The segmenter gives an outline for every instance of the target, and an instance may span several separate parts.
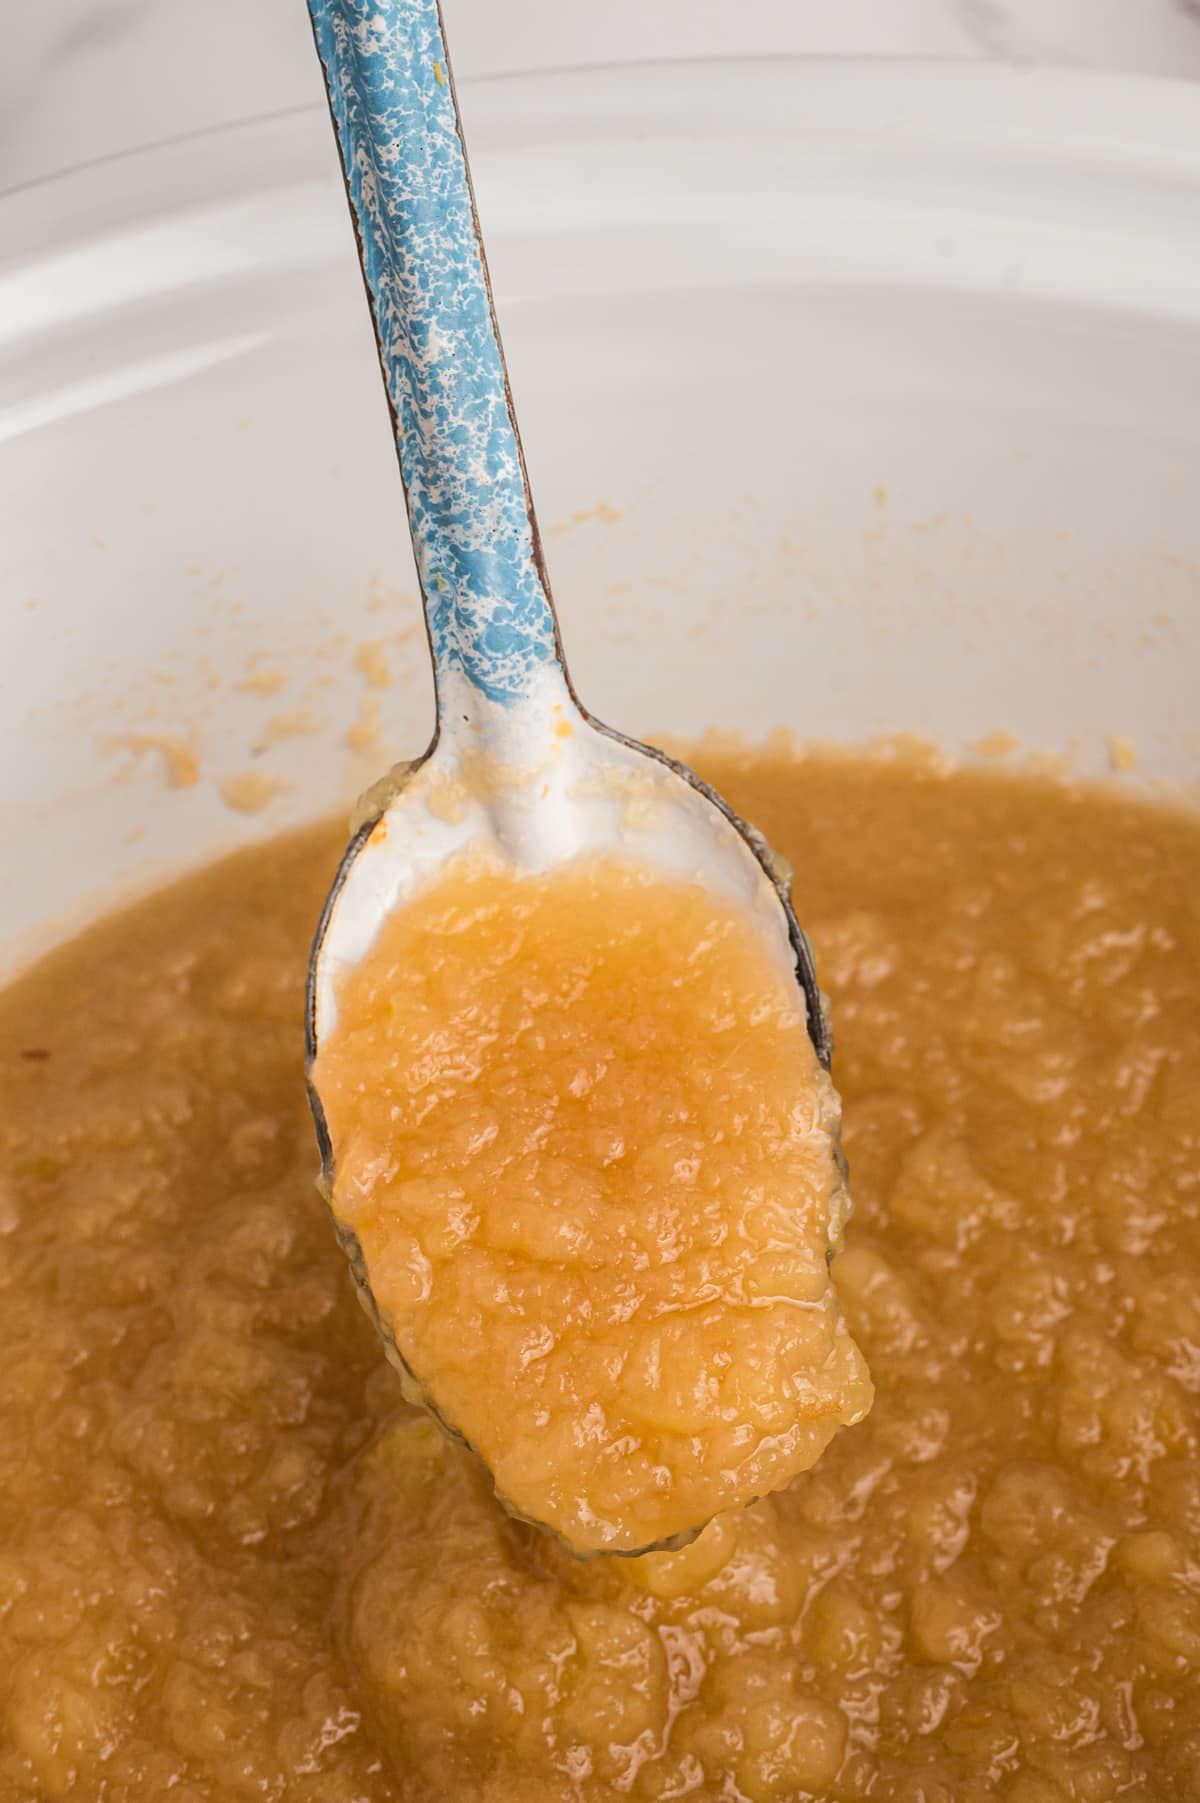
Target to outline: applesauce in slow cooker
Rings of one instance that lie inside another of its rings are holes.
[[[1119,798],[916,763],[748,755],[702,768],[797,867],[796,899],[832,998],[856,1213],[835,1277],[877,1388],[873,1410],[784,1491],[715,1521],[684,1551],[582,1562],[500,1510],[485,1471],[406,1403],[361,1310],[313,1180],[314,1148],[302,1077],[301,992],[310,932],[341,847],[340,829],[286,839],[200,872],[57,951],[0,997],[0,1799],[207,1803],[241,1798],[338,1803],[696,1798],[890,1803],[1191,1803],[1200,1782],[1200,821]]]

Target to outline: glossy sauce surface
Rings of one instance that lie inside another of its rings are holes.
[[[411,1390],[483,1456],[508,1507],[580,1551],[636,1553],[697,1531],[714,1516],[780,1488],[815,1462],[840,1426],[862,1419],[873,1397],[863,1358],[846,1331],[828,1266],[849,1206],[838,1160],[839,1100],[813,1049],[791,960],[749,913],[704,891],[607,858],[588,858],[536,877],[465,859],[386,921],[368,955],[339,984],[337,1021],[313,1067],[336,1159],[331,1202]]]
[[[407,1405],[360,1309],[313,1180],[313,1136],[302,1087],[300,1001],[308,936],[340,847],[340,831],[282,842],[199,874],[63,949],[0,999],[0,1799],[410,1803],[690,1798],[891,1803],[1177,1803],[1200,1795],[1200,833],[1196,819],[994,777],[816,759],[804,766],[751,758],[703,768],[798,866],[797,899],[833,1002],[856,1213],[838,1284],[877,1385],[875,1408],[786,1490],[716,1524],[683,1553],[581,1563],[500,1511],[478,1466]]]

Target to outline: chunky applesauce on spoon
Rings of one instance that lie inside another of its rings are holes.
[[[784,1485],[818,1458],[839,1425],[861,1419],[873,1395],[864,1362],[843,1323],[828,1265],[849,1207],[837,1153],[840,1105],[808,1037],[802,993],[770,939],[698,884],[665,883],[638,866],[595,858],[538,877],[468,860],[391,917],[369,956],[342,984],[337,1023],[313,1067],[334,1151],[333,1213],[362,1262],[389,1342],[399,1349],[410,1390],[482,1454],[508,1507],[586,1552],[634,1552],[692,1534],[714,1515]]]

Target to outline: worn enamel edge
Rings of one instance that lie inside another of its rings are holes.
[[[491,701],[508,706],[526,692],[533,673],[558,657],[555,621],[544,577],[480,238],[437,0],[308,0],[326,80],[395,429],[439,689],[447,672],[460,671]]]

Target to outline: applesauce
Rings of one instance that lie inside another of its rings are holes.
[[[635,1554],[694,1535],[714,1516],[782,1487],[815,1462],[840,1426],[860,1421],[873,1397],[864,1361],[846,1330],[829,1269],[849,1208],[839,1153],[839,1099],[814,1050],[792,956],[745,910],[703,889],[609,857],[589,857],[537,876],[468,856],[389,917],[360,966],[341,974],[335,1023],[312,1070],[334,1153],[331,1206],[408,1389],[484,1459],[508,1510],[557,1534],[574,1552]]]
[[[797,902],[832,997],[856,1214],[837,1284],[877,1385],[875,1407],[786,1490],[715,1522],[683,1552],[581,1562],[498,1508],[483,1469],[405,1403],[358,1303],[319,1195],[301,1065],[303,971],[311,929],[342,844],[340,829],[284,840],[203,871],[63,947],[0,997],[0,1799],[207,1803],[246,1797],[304,1803],[534,1803],[631,1797],[893,1803],[1187,1803],[1200,1783],[1200,822],[1112,796],[897,762],[748,757],[702,767],[797,867]]]

